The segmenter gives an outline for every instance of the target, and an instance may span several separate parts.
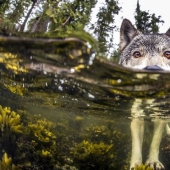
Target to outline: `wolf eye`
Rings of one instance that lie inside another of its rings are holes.
[[[165,58],[170,59],[170,51],[165,51],[164,53],[164,57],[167,57]]]
[[[133,57],[138,58],[142,56],[140,52],[139,51],[135,51],[133,54]]]

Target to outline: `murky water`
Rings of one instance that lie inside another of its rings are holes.
[[[6,159],[9,167],[24,169],[49,170],[67,169],[90,170],[88,169],[104,170],[108,169],[123,170],[129,169],[131,153],[131,137],[130,126],[131,122],[134,118],[144,119],[145,123],[145,127],[143,147],[143,160],[146,160],[153,131],[153,122],[156,120],[166,121],[167,126],[170,118],[170,78],[169,73],[163,72],[136,72],[132,70],[128,70],[116,64],[106,60],[98,56],[95,45],[87,35],[82,39],[78,37],[56,38],[40,38],[25,36],[0,36],[0,105],[2,106],[0,114],[0,123],[1,127],[0,132],[1,137],[0,142],[0,156],[4,156],[1,162],[1,166],[5,164]],[[165,129],[160,146],[160,160],[168,170],[170,166],[170,137]],[[10,156],[13,160],[9,160]]]

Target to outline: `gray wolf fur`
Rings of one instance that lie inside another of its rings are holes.
[[[137,70],[161,70],[170,71],[170,29],[164,34],[144,34],[140,32],[133,26],[129,20],[124,19],[121,26],[120,33],[120,44],[121,54],[119,60],[119,64],[125,67]],[[131,110],[132,115],[135,115],[131,123],[132,145],[132,152],[131,156],[130,169],[136,165],[139,165],[143,163],[142,158],[142,148],[144,129],[144,121],[140,116],[140,110],[135,108],[140,108],[140,104],[144,103],[149,104],[149,102],[154,102],[154,100],[150,101],[149,100],[135,99],[133,104]],[[168,125],[167,125],[165,120],[162,120],[158,118],[153,121],[154,125],[153,137],[151,143],[149,151],[148,159],[146,160],[145,164],[149,166],[155,170],[165,170],[164,166],[159,160],[159,148],[162,137],[163,132],[165,128],[169,129]]]
[[[155,69],[166,70],[170,71],[170,29],[164,34],[144,34],[140,32],[133,26],[129,20],[125,19],[124,19],[121,26],[120,33],[120,48],[122,52],[119,59],[119,64],[123,65],[125,67],[136,69]]]

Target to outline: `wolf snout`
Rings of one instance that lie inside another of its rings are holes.
[[[150,65],[152,66],[147,66],[143,69],[146,70],[160,71],[163,70],[162,68],[156,65]]]

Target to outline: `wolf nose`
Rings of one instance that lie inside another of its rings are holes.
[[[160,71],[163,70],[162,68],[156,65],[150,65],[152,66],[147,66],[143,69],[146,70]]]

